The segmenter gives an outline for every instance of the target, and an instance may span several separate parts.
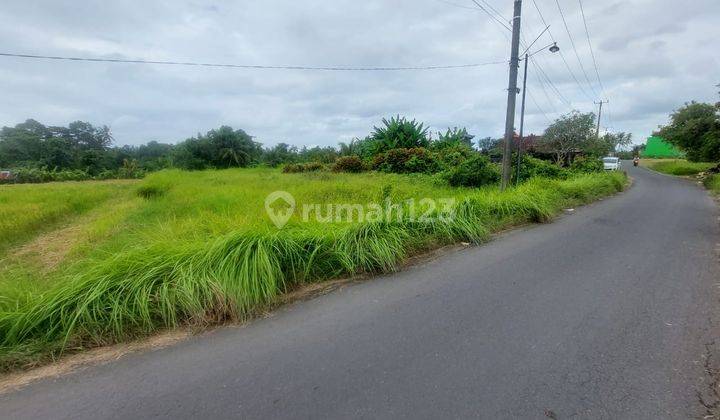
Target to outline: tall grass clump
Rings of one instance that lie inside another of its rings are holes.
[[[305,283],[354,274],[393,271],[408,256],[426,249],[460,241],[480,243],[486,240],[491,232],[515,224],[547,221],[565,206],[586,202],[624,188],[624,177],[620,174],[600,174],[575,177],[567,180],[533,179],[503,193],[492,187],[471,190],[453,189],[461,194],[448,218],[436,210],[426,222],[400,216],[378,222],[320,225],[291,222],[283,230],[273,230],[244,222],[234,229],[215,236],[208,236],[206,227],[182,240],[152,241],[98,256],[82,264],[82,269],[70,271],[52,287],[16,303],[0,305],[0,370],[6,370],[27,364],[31,357],[55,356],[67,348],[83,348],[111,343],[182,325],[204,325],[251,317],[274,303],[279,295]],[[136,217],[167,219],[167,206],[175,201],[190,203],[188,195],[198,194],[190,184],[179,187],[177,174],[151,175],[144,185],[156,187],[165,192],[146,203],[148,210]],[[324,178],[305,178],[309,174],[292,174],[275,183],[274,187],[283,188],[282,182],[310,183],[306,193],[325,197],[331,191],[339,197],[356,197],[367,190],[369,174],[338,174],[330,189],[323,191]],[[208,207],[221,210],[234,202],[212,192],[213,184],[227,181],[211,174],[197,185],[212,201],[196,208],[205,219]],[[401,204],[405,195],[387,186],[382,188],[382,196]],[[401,176],[383,175],[376,180],[402,180]],[[358,190],[348,187],[357,181],[354,177],[363,177]],[[189,212],[193,207],[188,203],[182,211]],[[173,217],[184,215],[178,209]],[[421,190],[412,189],[413,197]]]

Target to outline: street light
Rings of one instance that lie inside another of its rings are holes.
[[[553,43],[545,46],[532,53],[528,54],[528,50],[532,47],[532,44],[526,48],[525,55],[521,60],[525,60],[524,67],[524,73],[522,95],[521,109],[520,126],[518,142],[517,163],[516,184],[518,184],[520,180],[520,174],[522,158],[522,148],[524,124],[527,77],[528,64],[529,58],[538,53],[545,50],[547,48],[552,53],[557,53],[560,49],[555,41]],[[548,30],[549,26],[535,39],[537,40],[544,32]]]

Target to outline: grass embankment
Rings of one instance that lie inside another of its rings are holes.
[[[4,278],[0,285],[0,371],[31,365],[55,356],[66,348],[79,349],[121,341],[184,324],[208,324],[248,318],[274,302],[279,295],[304,283],[365,272],[393,271],[405,257],[430,248],[459,241],[483,242],[491,232],[517,224],[546,221],[563,208],[588,202],[624,189],[625,175],[614,173],[595,174],[564,180],[535,179],[502,193],[493,188],[479,189],[450,188],[427,176],[376,174],[284,174],[268,169],[193,172],[169,171],[153,174],[131,191],[114,191],[114,202],[119,206],[98,204],[87,216],[86,226],[73,236],[78,249],[50,268],[41,264],[0,270]],[[403,206],[406,199],[455,198],[454,217],[416,221],[404,216],[382,221],[357,223],[303,221],[297,209],[284,229],[276,229],[265,214],[264,201],[267,194],[278,189],[290,192],[298,203],[392,203]],[[22,266],[22,259],[15,248],[0,255],[9,266]],[[48,189],[41,192],[51,201],[63,193]],[[0,212],[13,205],[6,199],[0,202]],[[24,227],[20,225],[7,229],[24,234]],[[25,246],[43,238],[44,234],[29,240]],[[14,281],[18,272],[22,272],[22,281]],[[27,284],[32,278],[40,279],[33,285]]]
[[[681,176],[692,176],[705,171],[716,165],[715,163],[701,162],[692,162],[682,159],[641,159],[641,164],[653,170],[670,175]]]

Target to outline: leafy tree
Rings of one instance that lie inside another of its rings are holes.
[[[590,155],[597,156],[606,156],[617,151],[621,147],[629,146],[632,142],[632,137],[631,133],[619,132],[621,133],[607,133],[597,139],[593,138],[589,139],[588,143],[584,148],[584,152]]]
[[[323,147],[317,146],[309,148],[305,146],[303,146],[298,153],[299,160],[306,162],[318,162],[328,164],[332,163],[336,160],[339,155],[337,150],[333,147],[329,146]]]
[[[374,132],[369,136],[373,143],[371,149],[373,155],[397,148],[404,148],[408,149],[421,147],[428,148],[430,143],[427,134],[428,130],[423,123],[419,123],[414,120],[408,120],[404,117],[396,116],[389,119],[382,118],[382,127],[374,127]]]
[[[479,150],[484,153],[488,153],[491,150],[499,148],[502,143],[503,139],[498,139],[491,137],[486,137],[478,140],[477,145]]]
[[[576,111],[563,115],[547,128],[541,141],[539,147],[549,153],[553,154],[557,165],[564,165],[571,152],[578,151],[582,151],[587,150],[594,138],[594,129],[595,115],[592,113],[581,113]]]
[[[286,143],[279,143],[271,148],[265,149],[263,156],[263,162],[270,166],[275,167],[287,163],[292,163],[298,161],[298,152],[297,148]]]
[[[13,127],[3,127],[0,131],[0,165],[7,167],[36,167],[43,166],[59,169],[85,169],[91,166],[95,172],[113,163],[106,155],[112,143],[112,136],[107,126],[95,127],[90,123],[78,121],[72,123],[67,127],[47,127],[37,121],[30,119]]]
[[[715,161],[720,160],[720,104],[698,103],[693,100],[671,114],[671,124],[661,128],[657,134],[686,152],[688,159],[692,161]]]
[[[243,167],[259,162],[262,154],[261,144],[256,142],[247,133],[240,129],[234,130],[228,126],[223,126],[216,130],[211,130],[205,135],[198,134],[198,136],[188,139],[179,145],[175,157],[175,161],[178,166],[188,169]]]

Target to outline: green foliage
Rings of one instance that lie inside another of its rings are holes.
[[[527,155],[522,155],[522,163],[520,173],[520,180],[523,181],[538,177],[553,179],[565,179],[569,177],[570,173],[568,170],[550,162],[532,157]]]
[[[625,147],[632,144],[632,137],[631,133],[619,132],[621,133],[607,133],[599,138],[590,137],[587,142],[583,150],[588,155],[599,157],[602,157],[614,154],[621,147]]]
[[[469,134],[465,128],[456,128],[449,129],[444,133],[439,132],[437,140],[431,142],[430,148],[437,151],[449,148],[457,148],[463,146],[471,150],[473,146],[472,140],[474,136]]]
[[[478,152],[463,144],[456,144],[441,149],[436,152],[437,158],[441,167],[444,170],[453,168],[474,156],[478,154]]]
[[[36,168],[22,168],[12,171],[12,177],[8,179],[0,179],[0,184],[14,184],[37,183],[77,181],[119,179],[137,179],[142,178],[146,172],[139,168],[137,162],[125,160],[122,167],[116,170],[105,170],[94,176],[83,170],[50,170],[46,167]]]
[[[367,170],[366,166],[362,159],[358,156],[340,156],[335,162],[332,167],[332,171],[337,172],[343,172],[358,173]]]
[[[412,120],[408,120],[404,117],[396,116],[389,119],[382,118],[382,127],[374,127],[374,131],[370,136],[372,143],[371,147],[372,155],[385,152],[393,149],[402,148],[408,149],[413,148],[427,148],[430,144],[427,134],[428,129],[421,123]]]
[[[372,163],[373,169],[379,170],[384,172],[399,173],[432,173],[436,172],[441,168],[436,154],[424,148],[419,147],[410,149],[402,148],[397,148],[389,150],[388,152],[376,155]]]
[[[491,163],[484,155],[475,155],[455,167],[450,169],[443,174],[448,183],[452,186],[479,187],[496,183],[500,180],[500,173],[497,167]]]
[[[592,157],[580,157],[575,159],[570,166],[570,170],[574,172],[581,173],[591,174],[592,173],[602,172],[604,168],[603,162],[599,159],[591,156]]]
[[[67,127],[47,127],[37,121],[29,119],[23,123],[18,124],[14,127],[3,127],[0,131],[0,167],[18,168],[23,167],[48,167],[60,170],[71,169],[79,169],[94,175],[111,166],[111,161],[106,153],[112,142],[110,130],[107,126],[95,127],[89,123],[78,121],[70,123]]]
[[[675,160],[671,159],[661,160],[648,163],[648,167],[659,172],[677,176],[689,176],[698,174],[698,173],[706,171],[715,165],[714,163],[696,162],[691,162],[679,159]]]
[[[200,169],[213,168],[246,167],[259,161],[262,153],[261,144],[253,141],[251,137],[241,129],[235,130],[228,126],[223,126],[216,130],[211,130],[205,135],[199,135],[189,139],[177,146],[175,160],[176,165],[184,169],[196,170]]]
[[[711,191],[714,195],[720,194],[720,175],[716,174],[712,174],[708,176],[703,180],[704,186]]]
[[[325,169],[325,165],[319,162],[309,162],[307,163],[291,164],[287,164],[282,168],[283,173],[292,173],[313,172],[320,171]]]
[[[297,161],[299,157],[297,148],[286,143],[278,143],[277,145],[264,151],[262,157],[262,161],[269,166],[276,167],[282,164],[292,163]]]
[[[689,161],[720,161],[720,104],[699,103],[692,101],[670,115],[671,123],[660,130],[657,134],[686,152]]]

